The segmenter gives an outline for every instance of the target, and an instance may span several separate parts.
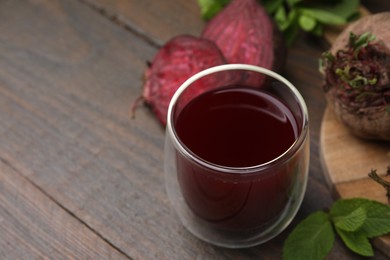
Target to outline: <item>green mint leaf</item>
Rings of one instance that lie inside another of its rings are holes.
[[[198,4],[200,7],[201,11],[201,15],[204,20],[209,20],[215,16],[220,10],[230,2],[230,0],[198,0]]]
[[[285,31],[292,27],[296,26],[298,29],[298,22],[297,22],[299,18],[298,14],[295,10],[291,10],[288,14],[286,13],[284,8],[282,7],[278,9],[274,16],[275,20],[278,24],[279,28],[281,31]]]
[[[291,46],[292,44],[295,40],[300,30],[299,21],[298,23],[299,16],[298,12],[294,9],[289,12],[285,18],[286,14],[284,12],[284,20],[283,17],[284,8],[282,7],[274,16],[274,20],[275,20],[280,30],[283,32],[287,46]],[[280,16],[277,18],[275,17]]]
[[[320,37],[323,35],[324,25],[342,25],[359,17],[359,12],[360,0],[330,0],[324,1],[286,0],[258,0],[275,21],[278,27],[283,33],[285,37],[287,46],[291,46],[297,37],[301,29],[315,35]],[[211,19],[225,7],[231,0],[197,0],[201,10],[201,15],[204,20],[207,21]]]
[[[306,31],[311,31],[315,28],[317,23],[315,18],[314,18],[311,16],[303,14],[299,18],[299,23],[302,29]]]
[[[366,218],[363,224],[357,231],[361,232],[365,236],[369,238],[380,236],[385,234],[390,233],[390,206],[379,202],[367,199],[359,198],[354,198],[352,199],[345,199],[336,201],[333,205],[330,211],[330,215],[332,220],[339,218],[337,217],[348,216],[352,212],[359,208],[363,208],[366,213]]]
[[[358,208],[354,210],[350,213],[348,215],[336,217],[333,218],[334,225],[339,229],[350,232],[358,230],[364,223],[367,218],[366,212],[362,207],[358,207]]]
[[[332,12],[347,19],[349,21],[353,19],[351,18],[357,19],[359,16],[359,14],[360,0],[342,0],[344,1],[339,1],[339,3],[333,6],[335,7],[332,8]]]
[[[284,0],[265,0],[261,1],[262,4],[268,13],[272,14],[276,12],[278,8],[283,7],[283,4]]]
[[[275,10],[274,19],[275,21],[278,25],[281,30],[282,30],[288,26],[288,21],[285,9],[283,6],[281,6]]]
[[[327,10],[315,8],[300,8],[300,11],[302,15],[306,15],[308,16],[315,17],[317,21],[318,21],[324,24],[331,25],[342,25],[346,23],[348,21],[344,17],[331,12]]]
[[[286,42],[287,46],[291,46],[295,41],[296,38],[298,37],[300,29],[299,24],[298,24],[295,23],[290,26],[284,31],[284,35]]]
[[[303,2],[303,0],[286,0],[287,4],[291,7],[296,5],[297,4],[301,2]]]
[[[294,230],[289,235],[284,244],[283,251],[283,260],[305,260],[309,259],[313,260],[322,259],[328,254],[332,247],[334,242],[335,236],[328,214],[322,211],[318,211],[313,213],[296,226]]]
[[[374,256],[373,248],[372,247],[368,239],[363,233],[358,231],[356,232],[350,232],[340,229],[336,227],[336,231],[343,241],[348,248],[352,251],[363,256]]]
[[[328,1],[325,3],[323,0],[322,3],[316,5],[316,8],[325,10],[334,14],[338,16],[343,17],[347,20],[351,20],[351,18],[357,18],[356,15],[359,11],[360,4],[360,0],[338,0],[336,1],[332,1],[335,3],[331,3]]]

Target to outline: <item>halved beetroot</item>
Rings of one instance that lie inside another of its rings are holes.
[[[207,24],[202,33],[202,37],[209,39],[216,43],[226,58],[228,63],[240,63],[256,65],[272,70],[279,71],[284,67],[286,48],[281,34],[272,19],[267,13],[263,6],[259,4],[257,0],[233,0],[226,7],[211,20]]]
[[[178,35],[170,40],[158,51],[151,64],[145,72],[145,79],[142,96],[146,104],[150,105],[153,111],[161,123],[165,126],[167,118],[167,112],[170,100],[176,91],[184,81],[196,73],[208,68],[226,63],[226,60],[216,44],[209,40],[189,35]],[[200,92],[204,91],[204,88],[210,86],[198,86]]]

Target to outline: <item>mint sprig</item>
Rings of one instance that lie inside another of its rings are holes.
[[[339,229],[336,229],[337,233],[341,238],[346,246],[352,251],[363,256],[365,256],[369,257],[374,255],[373,249],[367,237],[360,232],[350,232]]]
[[[284,34],[288,45],[292,44],[301,30],[305,31],[318,36],[322,36],[326,26],[343,25],[359,17],[360,13],[359,12],[360,0],[279,0],[261,0],[260,3],[264,5],[269,14],[274,18],[279,28]]]
[[[333,221],[335,226],[338,229],[349,232],[353,232],[357,230],[364,224],[367,219],[367,214],[363,207],[358,207],[358,208],[352,211],[351,213],[339,216],[337,216],[333,217]]]
[[[294,229],[285,242],[283,250],[283,260],[293,260],[322,259],[326,256],[333,246],[335,237],[329,216],[329,214],[321,211],[317,211],[310,215]]]
[[[314,260],[319,259],[324,259],[332,248],[336,234],[340,237],[346,246],[352,251],[363,256],[373,256],[374,252],[369,239],[390,233],[390,206],[376,201],[360,198],[355,198],[351,199],[340,199],[333,204],[329,212],[317,211],[311,214],[294,228],[284,243],[283,254],[283,260],[298,259],[310,259]]]

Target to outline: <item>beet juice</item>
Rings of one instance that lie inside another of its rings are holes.
[[[194,156],[212,166],[208,168],[195,163],[181,153],[177,153],[177,169],[178,181],[184,198],[188,206],[198,217],[219,228],[231,230],[260,228],[279,216],[283,211],[288,203],[294,180],[299,157],[277,167],[266,167],[260,171],[247,174],[233,173],[228,171],[221,171],[217,168],[238,168],[247,169],[267,163],[281,156],[293,145],[299,134],[299,126],[294,115],[286,105],[278,98],[264,91],[257,89],[238,85],[234,85],[206,92],[194,98],[179,112],[174,122],[176,133],[181,143]]]
[[[309,125],[307,107],[301,95],[294,85],[277,73],[260,67],[246,64],[225,64],[206,69],[188,78],[173,95],[168,108],[164,150],[164,162],[165,184],[168,197],[182,224],[195,236],[214,245],[232,248],[242,248],[256,245],[266,242],[282,232],[289,224],[297,213],[303,199],[307,184],[310,154]]]

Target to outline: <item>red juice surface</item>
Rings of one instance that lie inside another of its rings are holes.
[[[233,167],[248,167],[263,164],[278,157],[291,147],[298,135],[298,126],[292,113],[282,101],[266,92],[241,86],[232,86],[211,91],[200,95],[188,103],[179,113],[174,123],[177,135],[182,143],[196,156],[210,163],[222,166]],[[231,229],[238,228],[251,228],[258,227],[274,219],[283,209],[287,203],[292,184],[294,165],[287,164],[269,169],[264,172],[254,173],[248,177],[238,174],[221,172],[198,165],[183,155],[178,155],[177,160],[179,182],[186,202],[196,215],[208,221],[216,223],[222,227]]]
[[[180,113],[175,123],[175,127],[180,140],[195,154],[202,159],[217,165],[233,167],[245,167],[258,165],[270,161],[285,152],[293,143],[297,135],[297,128],[292,114],[286,106],[276,98],[264,92],[254,89],[242,87],[229,87],[218,91],[211,91],[199,96],[188,104]]]

